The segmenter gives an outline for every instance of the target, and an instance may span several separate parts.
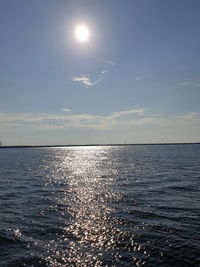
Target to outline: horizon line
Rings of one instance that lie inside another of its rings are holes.
[[[3,148],[33,148],[58,147],[75,147],[92,146],[129,146],[146,145],[183,145],[196,144],[200,144],[200,142],[160,142],[158,143],[125,143],[105,144],[80,144],[56,145],[4,145],[6,146],[2,145],[1,144],[0,149]]]

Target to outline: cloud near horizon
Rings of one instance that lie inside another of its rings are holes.
[[[71,128],[89,128],[99,130],[106,130],[111,129],[114,127],[128,127],[144,125],[150,124],[161,125],[170,125],[179,124],[179,125],[195,123],[196,124],[200,124],[200,113],[192,112],[185,114],[177,116],[173,116],[169,118],[159,116],[151,114],[145,114],[145,109],[141,108],[139,109],[133,109],[114,112],[109,115],[100,115],[76,114],[72,115],[68,114],[55,114],[41,113],[37,114],[29,113],[0,113],[0,126],[7,127],[5,126],[32,127],[42,130],[50,130]]]
[[[68,127],[79,128],[85,127],[89,128],[98,129],[109,129],[113,126],[123,123],[117,120],[122,117],[126,118],[126,115],[133,115],[134,118],[143,114],[144,114],[144,109],[131,109],[123,111],[114,112],[109,115],[100,116],[96,115],[80,114],[68,115],[70,114],[47,114],[43,113],[38,114],[28,113],[0,113],[0,124],[5,126],[26,126],[39,128],[50,129],[63,129]]]

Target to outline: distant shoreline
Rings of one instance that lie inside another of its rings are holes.
[[[11,148],[47,148],[64,147],[82,147],[99,146],[135,146],[148,145],[146,146],[153,145],[187,145],[196,144],[200,144],[200,142],[196,142],[192,143],[142,143],[124,144],[87,144],[81,145],[77,144],[71,145],[20,145],[4,146],[0,146],[0,149]]]

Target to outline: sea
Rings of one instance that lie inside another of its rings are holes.
[[[200,266],[200,144],[170,144],[166,145],[135,145],[113,146],[89,146],[25,148],[0,148],[0,267],[6,267],[30,266],[37,267],[48,266],[52,267],[65,266],[153,266]]]

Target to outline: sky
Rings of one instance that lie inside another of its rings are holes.
[[[194,0],[93,0],[29,0],[1,0],[0,8],[0,139],[3,145],[28,145],[93,144],[182,142],[200,142],[200,23],[200,0]],[[80,25],[87,26],[89,33],[88,41],[80,41],[75,36],[75,30]]]

